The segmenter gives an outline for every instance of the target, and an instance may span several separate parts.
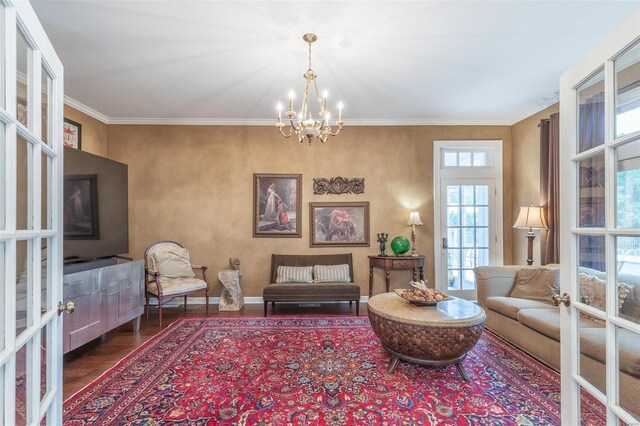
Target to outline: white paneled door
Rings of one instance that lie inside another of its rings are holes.
[[[62,319],[58,314],[57,302],[62,300],[62,196],[63,156],[62,135],[63,109],[63,68],[28,1],[0,0],[0,282],[0,423],[7,425],[62,424]]]
[[[475,300],[477,296],[476,285],[473,270],[475,266],[502,264],[502,141],[436,141],[434,145],[434,212],[436,228],[434,232],[436,249],[435,251],[436,279],[435,287],[451,295],[469,300]]]
[[[638,314],[640,307],[640,9],[591,50],[585,58],[569,69],[560,79],[560,167],[562,196],[560,200],[561,266],[561,333],[562,425],[581,425],[582,402],[595,400],[606,414],[607,425],[640,425],[640,396],[638,392],[637,362],[640,333]]]

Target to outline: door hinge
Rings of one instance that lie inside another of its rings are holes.
[[[442,238],[442,248],[444,249],[448,249],[448,239],[446,238]]]
[[[497,244],[498,240],[498,238],[496,235],[495,237],[495,241]]]

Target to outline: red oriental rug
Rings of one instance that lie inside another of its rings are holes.
[[[447,368],[429,368],[402,362],[393,374],[387,374],[389,358],[365,317],[334,316],[330,317],[273,317],[265,318],[190,318],[180,319],[141,346],[100,377],[63,403],[65,425],[143,425],[164,424],[213,425],[502,425],[560,425],[559,375],[487,331],[463,363],[472,380],[465,383],[453,365]],[[583,424],[604,424],[604,415],[594,399],[582,398]]]

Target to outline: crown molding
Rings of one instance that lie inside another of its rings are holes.
[[[226,118],[222,119],[208,118],[108,118],[108,124],[135,125],[230,125],[234,126],[238,125],[251,126],[274,126],[276,120],[272,119],[230,119]],[[346,126],[415,126],[438,125],[477,125],[508,126],[512,124],[509,120],[460,120],[416,119],[411,120],[399,119],[355,119],[346,121]]]
[[[535,110],[533,110],[517,118],[513,121],[511,125],[514,125],[534,115],[555,104],[559,102],[559,93],[552,97],[545,100],[539,103]]]
[[[103,114],[65,95],[64,98],[64,103],[69,106],[79,111],[92,117],[93,118],[106,124],[110,124],[110,118]]]
[[[276,123],[274,119],[244,119],[222,118],[141,118],[109,117],[65,95],[64,103],[69,106],[92,117],[100,122],[110,125],[199,125],[222,126],[272,126]],[[354,119],[345,121],[347,126],[463,126],[511,126],[524,119],[558,102],[557,95],[539,104],[536,110],[514,120],[498,120],[476,119],[463,120],[441,119]]]

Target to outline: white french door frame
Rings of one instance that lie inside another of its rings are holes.
[[[495,183],[494,191],[495,203],[495,211],[489,211],[489,217],[493,224],[490,229],[496,231],[489,236],[490,244],[490,265],[501,265],[503,261],[503,183],[502,140],[438,140],[434,142],[433,161],[434,225],[434,254],[435,288],[447,292],[444,263],[446,258],[442,245],[442,240],[446,235],[446,226],[443,232],[441,208],[442,204],[446,204],[446,194],[441,191],[441,179],[461,179],[468,180],[470,185],[475,180],[482,183],[492,179]],[[492,154],[487,158],[488,166],[484,167],[444,167],[444,150],[475,151],[485,151]]]
[[[62,425],[62,317],[58,316],[56,302],[62,300],[62,215],[63,157],[62,133],[63,113],[63,67],[28,1],[0,0],[0,51],[2,56],[0,63],[4,72],[0,76],[0,122],[4,127],[1,138],[4,150],[0,157],[4,164],[0,168],[0,206],[3,210],[4,222],[0,228],[0,257],[0,272],[3,282],[0,300],[0,342],[0,423],[8,425],[17,424],[16,410],[19,403],[16,399],[16,372],[18,351],[25,348],[25,397],[24,414],[29,425],[39,425],[45,416],[47,425]],[[16,337],[17,285],[17,244],[23,241],[27,243],[25,270],[29,276],[26,280],[26,326]],[[18,135],[26,142],[27,194],[19,193],[27,198],[27,229],[17,229],[17,202],[19,191],[16,177],[21,165],[17,165],[17,153]],[[19,123],[17,113],[17,79],[27,84],[27,125]],[[24,76],[17,72],[17,46],[18,28],[28,45],[26,61],[27,72]],[[49,241],[45,263],[48,279],[46,308],[41,312],[42,258],[41,245],[44,238]],[[47,219],[46,229],[42,229],[42,207],[42,156],[47,159],[46,215]],[[47,129],[42,129],[42,69],[51,77],[47,81]],[[46,366],[47,392],[41,397],[41,376],[43,362]],[[42,141],[43,130],[47,132],[47,143]],[[41,360],[43,343],[46,348],[45,358]],[[47,330],[45,341],[41,341],[43,330]]]
[[[639,132],[615,138],[615,125],[614,102],[615,80],[614,60],[631,45],[640,41],[640,9],[628,17],[612,32],[591,49],[583,59],[575,64],[560,77],[560,187],[567,190],[560,199],[560,243],[563,249],[560,253],[560,289],[571,296],[571,304],[568,308],[561,305],[561,380],[562,424],[571,425],[580,423],[580,387],[597,398],[607,409],[607,426],[618,425],[618,418],[630,425],[639,423],[618,404],[618,360],[616,350],[616,328],[640,333],[640,326],[617,317],[616,236],[640,237],[640,229],[621,229],[615,227],[616,208],[615,203],[615,148],[640,136]],[[577,240],[580,235],[603,236],[605,240],[607,301],[606,314],[579,301]],[[604,154],[605,172],[605,228],[578,228],[578,164],[580,160],[591,157],[597,154]],[[581,153],[577,153],[578,117],[578,88],[603,68],[604,75],[605,143]],[[579,315],[581,310],[606,321],[606,393],[599,390],[580,375]]]

